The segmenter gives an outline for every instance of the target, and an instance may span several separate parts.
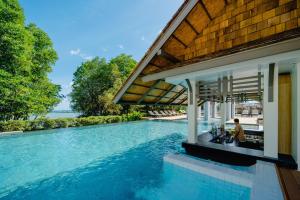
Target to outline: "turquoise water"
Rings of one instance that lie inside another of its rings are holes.
[[[0,199],[7,199],[155,199],[153,194],[160,195],[161,199],[170,199],[166,193],[169,187],[187,194],[186,187],[177,185],[171,186],[163,185],[169,181],[168,177],[174,176],[174,170],[166,170],[162,160],[163,156],[168,153],[182,151],[180,144],[186,137],[187,124],[183,122],[140,121],[140,122],[125,123],[78,128],[60,129],[34,132],[16,136],[0,136]],[[208,123],[202,123],[198,125],[203,129],[209,129]],[[231,199],[229,194],[227,199]],[[206,191],[210,193],[214,191]]]

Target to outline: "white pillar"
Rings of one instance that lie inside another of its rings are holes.
[[[235,102],[231,102],[231,118],[235,118]]]
[[[204,120],[207,121],[209,120],[210,114],[210,102],[208,101],[207,100],[204,104]]]
[[[231,102],[224,103],[226,104],[226,119],[225,120],[227,121],[231,119],[231,111],[232,113],[231,108]]]
[[[264,120],[264,156],[268,157],[277,158],[278,158],[278,66],[279,65],[275,64],[274,71],[273,83],[273,87],[269,87],[269,79],[272,79],[272,77],[269,77],[269,65],[263,69],[264,77],[264,91],[263,98]],[[269,89],[273,89],[273,99],[269,101]]]
[[[191,92],[189,87],[188,92],[188,143],[196,143],[197,141],[197,125],[198,107],[197,103],[198,89],[197,82],[193,80],[190,80],[191,87],[192,91]]]
[[[220,110],[221,120],[221,124],[225,124],[226,120],[226,102],[222,102],[224,103],[220,103]]]
[[[216,117],[216,104],[217,103],[213,102],[211,104],[211,117],[214,118]]]

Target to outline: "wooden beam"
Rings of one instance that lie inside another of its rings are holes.
[[[189,22],[186,18],[184,21],[188,24],[197,35],[199,35],[199,33],[195,28],[190,22],[190,20]]]
[[[202,0],[199,0],[199,2],[203,8],[209,19],[212,20],[212,18],[207,9],[205,5]]]
[[[187,96],[179,102],[177,103],[180,104],[181,104],[185,102],[188,98],[188,96]]]
[[[147,65],[151,65],[159,69],[161,69],[161,66],[159,66],[155,64],[152,62],[151,62]]]
[[[172,90],[178,85],[172,85],[167,91],[163,92],[164,93],[160,96],[155,104],[158,104],[160,101],[162,99],[168,94],[172,91],[170,90]]]
[[[183,88],[183,89],[168,101],[167,104],[170,104],[179,98],[186,90],[186,88]]]
[[[229,4],[228,0],[224,0],[225,5],[228,5]]]
[[[157,52],[158,57],[159,56],[161,56],[173,63],[179,63],[180,61],[180,60],[166,52],[161,49]]]
[[[174,34],[171,36],[178,42],[182,45],[185,47],[183,48],[187,48],[187,45]]]
[[[162,103],[157,104],[153,103],[149,103],[143,102],[142,106],[143,105],[155,106],[153,105],[161,106],[168,106],[168,104]],[[133,102],[119,101],[118,104],[129,105],[137,105],[137,102]]]
[[[151,91],[153,89],[161,82],[161,79],[157,80],[147,91],[148,92],[145,92],[141,98],[136,102],[139,104],[144,100],[144,99]]]
[[[142,96],[143,94],[131,92],[127,92],[124,94],[129,94],[133,95]],[[148,94],[147,96],[157,98],[161,96],[151,95]]]

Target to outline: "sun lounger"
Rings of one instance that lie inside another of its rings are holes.
[[[151,111],[148,111],[149,115],[152,117],[157,117],[159,116]]]
[[[167,114],[163,111],[161,109],[160,113],[165,117],[169,116],[169,114]]]
[[[169,115],[174,116],[176,115],[176,113],[173,113],[169,110],[166,110],[168,111],[164,111],[167,112]]]
[[[247,115],[248,117],[249,113],[249,110],[243,110],[242,112],[242,116],[245,115]]]
[[[174,115],[178,115],[180,114],[175,111],[173,109],[172,112]]]
[[[153,113],[157,115],[159,117],[164,116],[162,114],[157,111],[153,111]]]
[[[253,109],[251,113],[253,115],[259,115],[259,111],[257,109]]]

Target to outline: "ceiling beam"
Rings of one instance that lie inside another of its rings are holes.
[[[182,45],[185,47],[183,48],[187,48],[187,45],[174,34],[171,36],[178,42]]]
[[[188,96],[187,96],[184,98],[179,102],[177,103],[179,104],[183,104],[188,98]]]
[[[186,90],[186,88],[183,88],[183,89],[168,101],[167,104],[170,104],[179,98]]]
[[[161,49],[157,52],[158,57],[159,56],[161,56],[173,63],[178,63],[181,61],[172,55]]]
[[[164,93],[160,96],[155,104],[158,104],[160,101],[162,99],[168,94],[172,91],[170,90],[172,90],[178,85],[171,85],[171,86],[167,91],[163,92]]]
[[[202,0],[199,0],[199,2],[203,8],[209,19],[212,20],[212,18],[205,5]]]
[[[200,34],[190,22],[189,20],[185,19],[184,21],[191,27],[194,32],[198,35]]]
[[[155,67],[159,69],[161,69],[161,66],[159,66],[153,63],[154,62],[149,62],[151,63],[147,64]]]
[[[157,80],[147,91],[148,92],[145,92],[141,98],[136,102],[139,104],[144,100],[144,99],[151,91],[153,89],[161,82],[161,79]]]

